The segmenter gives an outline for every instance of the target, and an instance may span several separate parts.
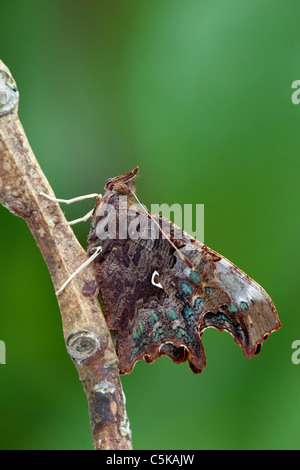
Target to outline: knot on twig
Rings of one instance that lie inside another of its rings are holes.
[[[84,360],[90,357],[95,354],[100,347],[100,343],[98,339],[93,332],[82,330],[70,334],[67,340],[67,348],[69,355],[78,361]]]
[[[12,77],[8,72],[8,71],[0,67],[0,116],[1,116],[10,112],[15,108],[18,103],[19,95],[17,87],[15,82]]]

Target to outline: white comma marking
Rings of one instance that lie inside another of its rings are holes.
[[[162,283],[156,283],[155,281],[155,277],[160,275],[159,274],[156,270],[155,270],[152,275],[151,281],[152,285],[153,285],[162,289],[163,289],[163,288],[161,284]]]

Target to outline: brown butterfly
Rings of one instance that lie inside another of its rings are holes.
[[[281,325],[271,299],[259,285],[228,260],[193,238],[171,222],[160,216],[151,215],[143,205],[141,210],[136,204],[137,198],[134,189],[134,180],[139,168],[107,181],[103,198],[99,197],[92,216],[92,226],[88,239],[88,254],[93,257],[97,267],[97,281],[107,323],[113,337],[119,360],[120,374],[131,373],[137,360],[144,358],[149,363],[166,354],[177,364],[187,360],[193,373],[200,373],[207,364],[201,338],[203,331],[210,326],[231,333],[236,343],[240,345],[246,357],[250,358],[260,352],[262,343],[270,333],[279,329]]]

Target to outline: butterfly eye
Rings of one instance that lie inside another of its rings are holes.
[[[113,188],[113,192],[117,194],[124,195],[128,194],[129,192],[129,188],[127,184],[122,182],[114,184]]]
[[[162,289],[164,288],[162,286],[161,283],[159,283],[155,282],[155,277],[160,275],[159,274],[156,270],[155,270],[152,275],[151,281],[152,285],[153,285]]]

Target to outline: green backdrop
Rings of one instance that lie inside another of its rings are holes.
[[[248,361],[230,335],[209,328],[203,336],[208,365],[201,375],[193,375],[186,363],[176,367],[169,358],[162,358],[151,365],[139,361],[132,374],[122,377],[135,449],[299,449],[300,383],[300,366],[292,363],[292,341],[300,339],[299,296],[299,193],[300,107],[291,103],[292,81],[300,79],[299,0],[109,0],[18,0],[11,2],[0,0],[0,57],[12,71],[20,91],[19,114],[31,145],[57,196],[66,198],[103,190],[106,179],[126,172],[139,165],[138,194],[144,203],[205,204],[205,243],[236,264],[265,288],[274,301],[283,327],[264,343],[261,354]],[[65,350],[60,315],[51,281],[42,257],[25,223],[0,206],[0,287],[0,339],[6,342],[7,363],[0,365],[0,449],[92,449],[86,398],[75,368]],[[64,209],[69,220],[79,217],[91,209],[91,201]],[[89,229],[88,222],[74,229],[84,247]]]

